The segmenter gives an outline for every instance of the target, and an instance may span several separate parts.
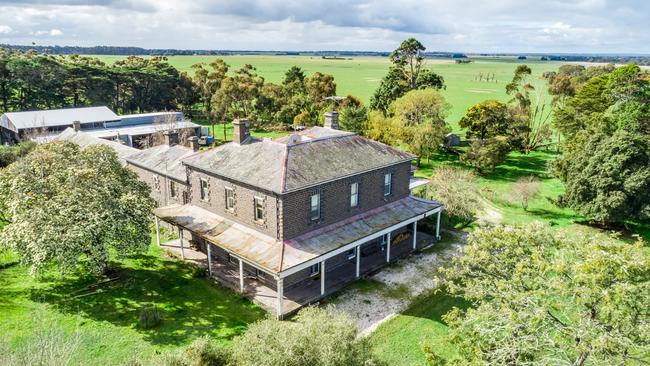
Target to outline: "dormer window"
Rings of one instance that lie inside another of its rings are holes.
[[[312,221],[318,220],[320,217],[320,195],[321,194],[317,193],[310,196],[310,217]]]
[[[392,191],[392,173],[385,173],[384,178],[384,196],[387,196],[391,195]]]

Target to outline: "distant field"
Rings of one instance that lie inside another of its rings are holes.
[[[451,60],[427,60],[427,66],[444,77],[448,88],[442,92],[453,107],[447,120],[456,132],[460,131],[456,123],[464,114],[468,107],[483,100],[492,98],[505,101],[509,99],[504,90],[506,84],[511,80],[513,72],[517,64],[526,63],[532,68],[534,74],[532,82],[543,100],[547,100],[545,83],[541,78],[541,73],[557,69],[562,63],[534,60],[519,60],[504,57],[502,58],[474,58],[471,64],[456,64]],[[317,71],[333,75],[337,84],[337,95],[352,94],[367,102],[385,74],[390,64],[387,58],[377,57],[364,57],[341,60],[328,60],[313,56],[252,56],[219,56],[235,69],[247,63],[252,64],[265,79],[272,82],[280,82],[286,70],[295,65],[301,67],[308,75]],[[182,71],[192,72],[191,65],[201,62],[209,63],[215,56],[170,56],[169,62]],[[122,56],[96,56],[110,64],[122,58]],[[495,81],[478,81],[479,74],[494,74]]]

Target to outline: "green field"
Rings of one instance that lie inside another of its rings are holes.
[[[425,65],[443,76],[447,87],[442,93],[453,107],[447,120],[455,132],[461,132],[456,123],[464,114],[468,107],[486,99],[498,99],[506,101],[510,98],[505,94],[505,85],[511,80],[514,69],[519,64],[524,63],[530,66],[534,72],[531,82],[539,93],[539,98],[547,101],[545,83],[541,78],[543,72],[556,70],[562,63],[536,60],[517,60],[513,58],[501,57],[503,58],[472,58],[473,62],[468,64],[456,64],[451,60],[428,59]],[[337,85],[337,95],[355,95],[367,102],[385,74],[390,64],[387,58],[375,57],[361,57],[342,60],[328,60],[315,56],[219,56],[231,66],[231,70],[238,68],[247,63],[251,64],[257,68],[259,74],[269,82],[280,83],[286,70],[295,65],[301,67],[308,75],[317,71],[333,75]],[[169,63],[183,71],[192,72],[191,65],[202,62],[207,63],[217,57],[209,56],[170,56]],[[479,74],[494,74],[495,82],[478,81]],[[122,58],[121,56],[96,56],[110,64]]]

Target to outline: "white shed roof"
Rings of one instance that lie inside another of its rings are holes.
[[[94,107],[72,108],[18,112],[8,112],[3,115],[1,121],[3,127],[16,131],[21,129],[57,126],[72,125],[74,121],[78,121],[82,123],[89,123],[121,120],[118,116],[105,105],[100,107]]]

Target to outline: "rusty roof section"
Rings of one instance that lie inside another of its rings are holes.
[[[402,162],[412,160],[415,156],[381,143],[357,135],[353,133],[318,127],[300,133],[274,140],[266,139],[254,139],[249,143],[240,145],[232,143],[226,144],[211,150],[183,159],[183,163],[215,174],[280,194],[309,187],[329,181],[393,165]]]
[[[211,242],[273,274],[281,272],[380,231],[441,207],[441,203],[411,197],[407,197],[397,201],[310,232],[293,239],[281,242],[244,225],[235,222],[210,211],[191,205],[173,205],[155,209],[154,214],[166,222],[182,226]]]
[[[126,157],[125,160],[129,163],[141,167],[182,182],[187,182],[186,168],[182,165],[181,160],[194,154],[193,149],[182,145],[176,145],[170,146],[165,144],[142,150],[136,150],[137,152]]]

